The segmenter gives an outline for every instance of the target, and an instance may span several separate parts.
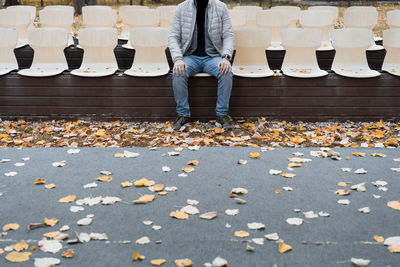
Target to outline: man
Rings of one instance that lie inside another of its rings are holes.
[[[232,85],[232,75],[230,62],[234,48],[234,36],[227,8],[225,4],[218,0],[187,0],[177,6],[168,39],[168,44],[172,59],[174,63],[173,72],[173,87],[176,104],[177,118],[172,124],[173,130],[178,130],[187,122],[190,115],[190,110],[188,100],[188,91],[187,82],[189,77],[200,72],[205,72],[215,76],[218,80],[218,96],[216,107],[217,123],[227,130],[233,129],[232,120],[228,114],[229,102]]]

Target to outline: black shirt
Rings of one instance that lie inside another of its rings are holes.
[[[208,0],[195,0],[196,5],[197,9],[196,21],[197,29],[197,47],[195,51],[194,50],[193,55],[200,56],[207,56],[207,54],[205,50],[205,14],[208,3]]]

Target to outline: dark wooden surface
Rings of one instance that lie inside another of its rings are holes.
[[[76,77],[66,73],[55,77],[43,78],[30,78],[11,73],[0,78],[0,117],[53,118],[77,118],[88,117],[106,119],[130,119],[153,120],[175,117],[175,104],[173,96],[171,75],[153,78],[137,78],[125,76],[118,73],[112,76],[100,78],[86,78]],[[384,73],[380,77],[367,79],[355,79],[342,77],[332,73],[325,77],[313,79],[298,79],[285,76],[253,79],[234,77],[230,109],[230,114],[235,118],[264,117],[291,120],[321,120],[336,119],[343,120],[352,119],[357,120],[398,119],[400,112],[400,78]],[[207,78],[191,78],[189,82],[191,112],[194,119],[210,119],[215,117],[215,109],[217,81],[212,77]]]

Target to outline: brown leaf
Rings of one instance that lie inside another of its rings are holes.
[[[191,160],[193,161],[188,161],[187,164],[188,165],[198,166],[199,165],[199,161],[195,160]]]
[[[374,157],[380,157],[384,158],[387,156],[385,154],[379,153],[372,153],[371,155]]]
[[[112,175],[112,172],[104,170],[100,171],[100,174],[105,175],[107,176]]]
[[[32,253],[30,252],[17,252],[13,251],[6,255],[6,259],[11,262],[23,262],[28,261]]]
[[[388,203],[387,201],[387,206],[388,206],[393,209],[398,210],[400,210],[400,201],[389,201]]]
[[[184,171],[186,173],[190,173],[194,171],[195,169],[191,166],[185,166],[187,167],[182,167],[182,171]]]
[[[2,228],[3,231],[15,230],[19,229],[19,224],[15,223],[11,223],[4,225]]]
[[[220,134],[224,132],[224,130],[222,128],[216,127],[213,129],[215,134]]]
[[[167,261],[163,259],[154,259],[153,261],[152,259],[150,263],[155,266],[160,266],[162,265]]]
[[[135,261],[140,260],[144,260],[145,258],[145,256],[144,255],[140,255],[138,251],[136,251],[133,253],[132,260]]]
[[[56,185],[54,184],[48,184],[44,186],[46,189],[52,189],[56,187]]]
[[[175,210],[177,211],[174,211],[170,213],[170,217],[174,217],[173,218],[184,220],[183,219],[187,220],[189,216],[188,215],[188,214],[179,210]]]
[[[100,176],[95,179],[102,182],[104,182],[111,181],[112,179],[112,177],[110,176]]]
[[[28,225],[28,229],[31,230],[41,227],[43,227],[47,225],[44,223],[32,223]]]
[[[67,258],[72,258],[74,256],[75,252],[75,250],[73,249],[69,249],[67,250],[62,253],[62,257]]]
[[[34,182],[34,184],[45,184],[46,183],[46,179],[36,179]]]
[[[356,152],[351,153],[355,156],[360,157],[365,157],[366,155],[366,153]]]
[[[341,189],[338,190],[333,193],[336,194],[340,196],[344,196],[349,195],[351,190],[349,189],[347,190]]]
[[[289,245],[282,242],[279,242],[279,246],[278,250],[280,253],[284,253],[288,251],[292,250],[292,247]]]
[[[76,198],[76,195],[69,195],[65,197],[58,200],[58,202],[63,203],[67,203],[74,202]]]
[[[398,244],[393,244],[395,245],[391,245],[387,247],[388,251],[392,253],[400,253],[400,245]]]
[[[255,159],[256,159],[260,158],[260,154],[258,152],[254,151],[253,151],[251,152],[250,153],[250,158]]]
[[[60,235],[62,233],[58,231],[54,231],[56,232],[49,232],[42,235],[45,237],[50,238],[52,239]]]
[[[192,266],[193,264],[193,263],[190,259],[186,258],[184,259],[179,259],[175,260],[175,264],[180,267],[185,267]]]
[[[15,244],[12,245],[12,247],[14,250],[19,252],[28,248],[29,247],[28,243],[24,242],[26,241],[23,241],[19,242]]]
[[[53,226],[57,224],[58,223],[58,219],[55,218],[49,219],[47,218],[48,217],[44,218],[44,223],[49,226]]]
[[[240,230],[242,231],[235,231],[234,235],[238,237],[245,238],[243,237],[248,237],[250,234],[248,232],[244,231]]]

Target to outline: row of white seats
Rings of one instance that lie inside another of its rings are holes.
[[[332,32],[332,39],[336,52],[332,67],[333,72],[343,76],[358,78],[366,78],[380,76],[379,72],[370,69],[367,62],[366,51],[373,38],[372,31],[368,29],[349,29],[337,29]],[[285,75],[301,78],[312,78],[326,76],[327,72],[319,68],[316,56],[316,50],[319,46],[323,33],[317,29],[287,29],[282,32],[282,43],[286,50],[282,71]],[[31,68],[20,70],[18,74],[34,77],[43,77],[57,75],[68,69],[64,52],[68,37],[68,30],[55,28],[38,28],[29,30],[28,38],[34,51],[34,58]],[[132,67],[124,73],[128,75],[143,77],[149,77],[165,75],[170,71],[165,52],[167,45],[168,30],[161,28],[136,28],[130,30],[130,41],[135,49],[135,55]],[[80,30],[80,44],[84,50],[83,62],[80,68],[71,72],[74,75],[86,77],[100,77],[114,74],[118,68],[113,50],[117,44],[117,30],[113,28],[87,28]],[[269,67],[265,52],[271,41],[271,30],[259,28],[244,28],[235,30],[236,42],[235,48],[236,52],[232,70],[234,75],[253,78],[273,76],[274,72]],[[400,75],[400,29],[389,29],[384,32],[384,44],[387,52],[382,69],[394,75]],[[13,50],[17,39],[17,33],[15,29],[0,28],[0,35],[6,37],[0,40],[0,74],[5,74],[18,68]]]

